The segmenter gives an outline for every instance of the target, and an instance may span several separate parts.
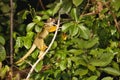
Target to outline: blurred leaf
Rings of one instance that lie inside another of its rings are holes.
[[[72,6],[72,2],[69,0],[64,0],[60,10],[61,15],[62,14],[64,14],[67,13],[65,14],[69,13],[70,9],[71,11]],[[66,4],[67,2],[67,6]]]
[[[71,18],[75,20],[77,23],[78,19],[77,10],[76,8],[72,8],[71,12],[70,13]]]
[[[33,22],[35,23],[39,23],[41,21],[41,17],[39,16],[35,16],[35,18],[33,18]]]
[[[88,69],[92,71],[95,71],[96,69],[96,67],[92,65],[87,65]]]
[[[43,61],[41,61],[36,65],[35,70],[37,72],[38,72],[42,69]]]
[[[6,56],[6,52],[4,47],[0,44],[0,61],[1,63],[4,59],[5,61]]]
[[[35,25],[35,31],[37,32],[41,32],[42,31],[42,27],[41,29],[38,25]]]
[[[32,58],[37,59],[38,57],[39,52],[41,52],[37,49],[31,54]]]
[[[5,40],[1,35],[0,38],[0,44],[5,45]]]
[[[77,34],[79,30],[79,29],[74,23],[74,25],[70,27],[69,31],[71,36],[73,36],[77,35]]]
[[[77,7],[84,1],[82,0],[72,0],[74,5]]]
[[[85,80],[97,80],[98,76],[91,76],[87,79]]]
[[[111,77],[106,77],[102,78],[102,80],[113,80],[113,78]]]
[[[36,23],[32,22],[28,24],[26,29],[27,33],[28,31],[32,31],[33,28],[35,24]]]
[[[23,47],[24,43],[23,45],[23,38],[25,37],[17,37],[15,45],[15,48],[19,48]]]
[[[53,10],[53,15],[55,15],[59,10],[61,8],[62,2],[59,2],[59,4],[58,2]]]
[[[10,69],[6,64],[4,68],[3,66],[1,70],[0,68],[0,78],[3,80],[6,76],[7,73]]]
[[[120,76],[120,71],[117,70],[111,67],[107,67],[105,68],[101,68],[101,70],[109,74],[116,76]]]
[[[28,32],[26,36],[27,37],[24,37],[23,41],[24,39],[24,46],[28,49],[31,47],[34,34],[33,32]]]
[[[10,8],[8,4],[4,4],[3,6],[1,6],[0,10],[1,9],[3,13],[6,13],[10,11]]]
[[[75,71],[75,75],[80,75],[81,77],[87,74],[88,73],[88,69],[78,69]]]
[[[120,1],[118,0],[112,0],[111,5],[112,3],[112,6],[116,9],[114,10],[118,11],[120,7]]]
[[[29,11],[26,10],[22,16],[22,19],[27,19],[27,15],[29,14]]]
[[[53,43],[51,49],[55,49],[57,46],[57,41],[53,41],[55,42]]]
[[[60,63],[60,68],[62,71],[66,69],[67,67],[67,61],[66,60],[62,60]]]
[[[90,33],[89,29],[84,26],[82,25],[84,24],[80,24],[78,25],[80,29],[80,36],[85,39],[89,39],[90,35]]]
[[[112,64],[113,68],[114,68],[119,71],[120,69],[119,64],[117,62],[113,61]]]
[[[86,49],[89,48],[93,47],[94,45],[98,44],[98,38],[97,37],[92,39],[91,39],[88,41],[86,41],[84,46]]]
[[[74,25],[74,23],[72,22],[68,22],[70,23],[66,23],[62,25],[62,30],[63,32],[67,32],[72,25]]]
[[[114,57],[113,53],[109,52],[104,53],[106,52],[104,52],[101,56],[96,58],[97,59],[94,58],[90,60],[90,64],[92,64],[94,66],[106,66],[111,62]]]

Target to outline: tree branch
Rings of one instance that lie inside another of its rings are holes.
[[[11,80],[12,80],[12,79],[13,73],[12,75],[13,71],[13,36],[12,38],[13,32],[13,0],[10,0],[10,58],[11,70]]]

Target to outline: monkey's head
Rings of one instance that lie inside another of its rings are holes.
[[[47,24],[46,22],[44,28],[49,32],[54,32],[56,30],[56,26],[55,22],[56,20],[52,18],[50,18],[47,20]]]

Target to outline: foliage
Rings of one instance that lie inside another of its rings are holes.
[[[120,41],[119,43],[120,35],[120,28],[119,30],[120,24],[120,20],[119,22],[120,14],[120,4],[119,0],[64,0],[56,0],[52,2],[51,1],[48,5],[44,5],[45,8],[46,6],[46,10],[38,10],[29,5],[27,9],[22,9],[24,10],[18,11],[16,11],[15,18],[16,22],[14,22],[15,28],[13,37],[15,42],[14,47],[14,61],[16,61],[20,59],[30,48],[33,42],[37,32],[41,32],[45,22],[48,18],[53,17],[57,20],[58,19],[58,15],[60,12],[61,16],[61,20],[59,32],[56,39],[53,44],[51,48],[47,54],[42,61],[39,62],[35,69],[35,72],[32,73],[30,80],[114,80],[112,79],[119,80],[120,78],[120,49],[119,51],[120,45]],[[8,19],[3,19],[9,15],[5,14],[3,18],[0,19],[1,23],[0,24],[0,57],[1,55],[0,60],[1,63],[5,61],[7,48],[8,46],[6,42],[9,41],[8,37],[9,35],[5,36],[5,34],[9,34],[9,33],[8,28],[4,32],[4,27],[2,26],[6,26],[5,27],[9,25]],[[19,70],[25,70],[33,65],[38,58],[39,51],[37,48],[26,60],[26,61],[20,64],[14,65],[17,66]],[[9,66],[4,64],[3,65],[2,69],[0,66],[0,75],[1,79],[3,79],[8,71],[9,71]],[[9,9],[5,8],[8,6],[3,0],[0,3],[1,10],[1,14],[9,12]],[[45,43],[48,45],[50,44],[51,40],[54,35],[54,33],[50,33],[48,37],[45,39]],[[16,72],[21,76],[20,71]],[[22,1],[27,3],[27,0]],[[21,79],[25,78],[26,77],[21,77]],[[3,6],[3,4],[7,5],[7,6]],[[16,5],[18,5],[16,1]],[[4,22],[1,21],[4,20]],[[16,9],[17,10],[17,6]]]

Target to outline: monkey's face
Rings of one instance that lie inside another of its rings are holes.
[[[44,27],[47,31],[48,29],[48,32],[54,32],[56,29],[55,19],[50,18],[47,20],[47,24],[46,22]]]

